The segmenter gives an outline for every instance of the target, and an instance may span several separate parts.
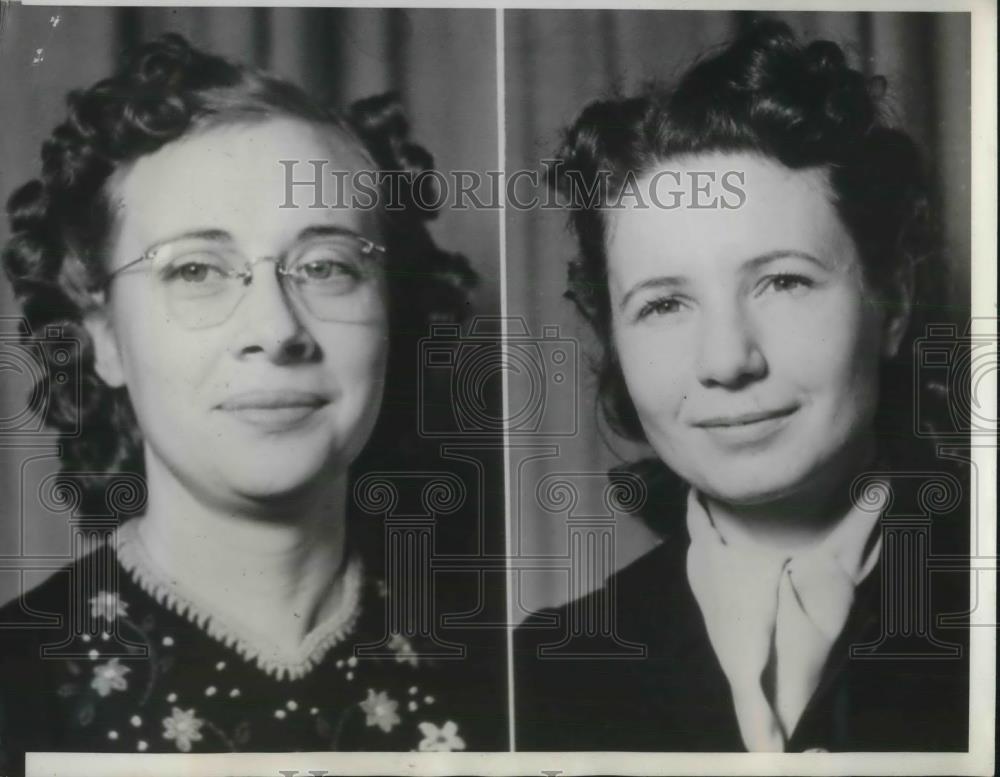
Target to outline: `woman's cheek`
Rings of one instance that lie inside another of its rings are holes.
[[[645,333],[637,327],[631,331],[621,333],[618,338],[619,358],[629,393],[644,426],[652,426],[660,430],[668,428],[677,415],[684,396],[684,355],[671,345],[670,338],[657,335],[651,328]]]
[[[864,373],[868,368],[863,366],[869,360],[865,341],[870,338],[874,340],[877,330],[867,331],[864,313],[857,297],[843,291],[814,296],[808,301],[812,304],[798,306],[794,320],[782,322],[771,338],[771,360],[779,374],[786,375],[794,384],[810,387],[812,391],[822,394],[849,388],[854,383],[859,366]]]
[[[354,409],[349,412],[364,416],[377,414],[377,405],[381,402],[386,374],[389,343],[386,328],[373,324],[361,328],[349,325],[341,325],[324,333],[322,342],[324,369],[328,385],[342,394],[342,400]]]

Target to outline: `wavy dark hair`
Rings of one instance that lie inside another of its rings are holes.
[[[595,331],[601,351],[594,361],[601,410],[611,429],[631,441],[646,441],[613,346],[606,255],[607,204],[616,202],[626,182],[679,155],[711,152],[756,153],[776,160],[791,169],[818,168],[827,170],[835,208],[856,243],[866,277],[874,290],[890,305],[898,304],[895,279],[912,278],[913,304],[908,328],[896,357],[884,362],[875,424],[883,455],[906,462],[914,449],[914,389],[923,390],[945,410],[941,386],[913,386],[913,342],[933,317],[940,317],[948,283],[929,209],[924,165],[917,145],[904,131],[892,126],[884,98],[888,86],[882,77],[867,78],[849,66],[842,48],[826,40],[800,45],[786,24],[764,19],[741,37],[696,63],[672,88],[653,84],[636,96],[597,101],[587,105],[564,135],[549,181],[570,210],[570,223],[580,251],[569,267],[569,289],[566,294]]]
[[[75,478],[84,511],[104,512],[106,473],[144,473],[141,436],[126,389],[109,388],[95,372],[93,347],[82,321],[107,276],[104,262],[114,220],[107,183],[113,173],[182,136],[218,126],[259,122],[276,116],[300,119],[353,140],[380,171],[401,171],[394,179],[397,208],[383,211],[391,328],[383,407],[368,445],[355,462],[354,469],[392,467],[389,457],[401,461],[418,456],[417,414],[417,343],[432,322],[462,320],[476,276],[464,256],[437,248],[425,223],[436,215],[423,204],[437,200],[410,188],[414,181],[426,185],[430,177],[416,174],[433,166],[433,156],[409,138],[409,125],[396,96],[388,94],[357,101],[344,113],[323,107],[289,82],[196,49],[180,36],[171,33],[136,49],[113,76],[68,96],[68,116],[42,145],[42,174],[14,191],[7,206],[12,235],[3,252],[3,263],[35,338],[52,326],[81,345],[72,364],[45,362],[33,391],[48,398],[46,424],[60,432],[61,469]],[[60,382],[52,376],[70,372],[79,380]]]

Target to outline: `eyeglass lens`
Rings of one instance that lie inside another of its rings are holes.
[[[251,263],[238,251],[218,245],[186,244],[168,247],[154,256],[152,278],[172,318],[186,328],[197,329],[218,325],[229,318],[247,294],[252,281],[272,265],[287,296],[302,305],[311,316],[324,321],[363,322],[376,314],[379,302],[376,291],[377,261],[372,254],[371,245],[356,238],[344,236],[305,242],[287,253],[282,261],[263,259]]]

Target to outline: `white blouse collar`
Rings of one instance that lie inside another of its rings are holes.
[[[855,587],[874,569],[880,555],[881,536],[874,533],[884,504],[854,507],[823,540],[793,552],[778,551],[747,539],[722,536],[693,488],[687,499],[687,526],[691,540],[687,560],[688,580],[705,621],[710,642],[729,681],[744,743],[750,751],[782,751],[817,686],[831,647],[843,629],[854,600]],[[764,688],[765,669],[774,679],[773,688]]]

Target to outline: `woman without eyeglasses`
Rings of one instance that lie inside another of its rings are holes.
[[[923,316],[941,310],[925,307],[937,268],[926,252],[925,198],[916,148],[905,134],[882,121],[878,100],[884,84],[849,68],[840,47],[825,41],[799,46],[786,26],[767,22],[691,69],[673,89],[591,104],[565,134],[561,185],[581,251],[571,268],[571,296],[605,348],[599,374],[605,414],[623,436],[648,442],[657,458],[618,473],[625,487],[639,477],[648,495],[641,513],[664,537],[663,544],[613,577],[606,589],[616,593],[614,615],[599,612],[605,592],[571,604],[560,613],[564,621],[588,612],[616,625],[612,634],[570,634],[568,643],[529,623],[518,632],[516,689],[518,749],[665,750],[964,750],[967,746],[967,666],[964,660],[893,660],[892,650],[848,660],[850,646],[875,645],[893,613],[880,609],[880,596],[903,571],[886,561],[879,518],[892,495],[894,511],[907,514],[909,479],[891,474],[948,470],[940,460],[923,459],[912,431],[912,346]],[[966,611],[968,582],[954,574],[952,592],[934,576],[934,614]],[[935,520],[935,548],[962,548],[968,527],[959,510]],[[598,208],[580,203],[579,197],[605,170],[611,173]],[[944,636],[952,646],[966,638],[955,628]],[[679,207],[665,207],[680,192]]]
[[[144,473],[146,496],[142,514],[123,524],[113,545],[96,551],[26,596],[26,611],[61,613],[74,600],[90,623],[60,649],[67,658],[39,661],[39,646],[60,642],[51,630],[6,631],[0,709],[0,742],[14,771],[24,750],[195,752],[237,750],[456,750],[487,747],[454,705],[460,665],[450,661],[447,685],[405,634],[391,635],[389,658],[358,660],[353,647],[384,639],[385,591],[377,576],[378,554],[362,559],[359,525],[350,519],[352,475],[407,447],[406,429],[413,429],[416,342],[430,320],[457,320],[474,277],[464,258],[436,249],[423,222],[432,214],[409,206],[390,214],[378,207],[313,207],[314,189],[287,185],[289,159],[297,181],[310,160],[323,160],[327,171],[417,170],[430,164],[428,153],[408,140],[406,121],[391,98],[370,98],[343,115],[327,111],[289,83],[193,49],[175,35],[142,47],[115,76],[71,96],[69,117],[44,144],[42,176],[15,192],[8,207],[14,234],[5,252],[6,268],[35,333],[54,323],[82,342],[81,386],[53,387],[51,424],[70,431],[78,416],[82,432],[62,439],[63,470],[82,490],[83,507],[104,504],[102,473]],[[15,602],[3,622],[25,620]],[[346,183],[342,203],[361,193]]]

